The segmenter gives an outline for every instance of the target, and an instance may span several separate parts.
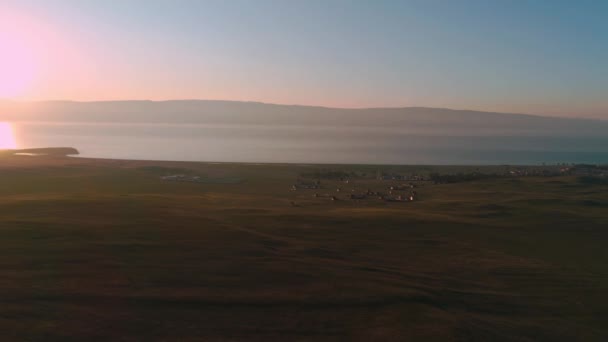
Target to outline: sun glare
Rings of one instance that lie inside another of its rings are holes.
[[[18,42],[5,37],[0,33],[0,66],[0,98],[8,98],[18,96],[25,91],[27,87],[30,83],[33,77],[33,66],[31,62],[31,56],[23,45]]]
[[[16,140],[14,135],[12,126],[10,123],[4,122],[0,122],[0,149],[14,149],[17,147],[16,144]]]
[[[18,32],[10,22],[0,22],[0,98],[6,98],[17,97],[24,93],[33,80],[35,68],[33,46],[33,39],[23,32]],[[5,19],[1,16],[0,19]]]

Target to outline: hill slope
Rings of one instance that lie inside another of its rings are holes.
[[[132,123],[206,124],[311,125],[389,127],[426,133],[455,134],[533,134],[537,135],[550,134],[569,134],[604,136],[608,128],[608,121],[587,119],[577,119],[546,117],[530,115],[418,107],[390,108],[346,109],[306,106],[282,105],[249,102],[199,100],[159,101],[70,102],[66,101],[34,102],[0,102],[0,121],[97,122]]]

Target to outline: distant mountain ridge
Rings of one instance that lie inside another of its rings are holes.
[[[608,130],[608,120],[550,117],[526,114],[504,113],[420,107],[350,109],[295,105],[286,105],[250,102],[211,100],[187,100],[145,101],[116,101],[82,102],[64,101],[22,102],[0,101],[0,121],[24,121],[149,124],[202,124],[277,125],[379,127],[408,130],[413,133],[452,134],[551,134],[579,134],[604,136]]]

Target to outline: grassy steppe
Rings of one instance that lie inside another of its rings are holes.
[[[314,190],[289,191],[299,173],[314,170],[317,166],[153,162],[7,156],[0,159],[0,326],[3,340],[325,340],[399,341],[408,340],[607,340],[608,328],[608,186],[581,183],[570,177],[499,179],[418,187],[420,200],[410,203],[388,203],[377,201],[336,201],[313,197]],[[160,181],[159,167],[190,170],[210,179],[237,179],[233,182],[178,183]],[[348,187],[383,189],[392,182],[356,181]],[[318,192],[335,194],[335,187],[328,185]],[[423,167],[402,167],[410,171]]]

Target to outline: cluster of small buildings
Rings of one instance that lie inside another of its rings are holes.
[[[522,167],[512,168],[507,171],[506,175],[515,177],[526,176],[558,176],[562,175],[585,176],[604,177],[608,176],[608,167],[599,165],[579,164],[564,165],[564,164],[559,167],[544,167],[540,168],[536,167]]]
[[[413,175],[405,175],[390,173],[386,173],[378,172],[375,179],[379,180],[392,181],[390,180],[397,181],[424,181],[425,179],[423,176],[415,174]]]
[[[390,186],[388,190],[388,193],[379,191],[373,191],[369,189],[364,192],[357,192],[354,188],[346,195],[346,199],[355,200],[376,199],[388,202],[403,202],[414,201],[417,197],[417,193],[414,189],[415,185],[411,183],[407,185]],[[335,195],[314,193],[312,197],[319,198],[328,198],[335,202],[340,199]],[[303,189],[318,189],[321,187],[303,187],[301,184],[292,186],[292,190]],[[409,194],[405,192],[398,194],[393,194],[393,192],[402,191],[406,191],[410,190]],[[343,192],[343,188],[337,187],[335,192]],[[308,184],[306,185],[314,186],[319,184]]]
[[[527,168],[517,168],[508,171],[507,175],[512,177],[535,176],[555,176],[560,175],[560,171],[556,169],[549,169],[543,168],[545,169]]]
[[[368,190],[367,192],[359,194],[351,194],[350,197],[351,200],[361,200],[375,197],[380,200],[388,202],[401,202],[414,201],[417,195],[417,192],[413,190],[408,194],[410,195],[404,194],[399,194],[393,197],[392,191],[389,191],[389,195],[381,192],[373,191]]]
[[[295,191],[299,189],[321,189],[321,184],[319,180],[317,180],[313,182],[305,182],[299,181],[295,184],[292,185],[291,190]]]
[[[579,176],[606,177],[608,177],[608,167],[602,167],[595,165],[590,165],[582,164],[580,165],[566,166],[561,168],[560,171],[563,175],[564,174]]]
[[[350,197],[351,200],[362,200],[375,197],[380,200],[386,201],[389,202],[400,202],[411,201],[415,200],[413,195],[408,196],[402,195],[394,196],[394,197],[379,193],[375,193],[374,195],[370,196],[366,194],[351,194]]]
[[[393,186],[390,187],[389,190],[394,191],[392,190],[399,191],[404,191],[406,190],[415,188],[417,186],[413,183],[408,183],[410,184],[404,184]]]
[[[202,182],[202,180],[200,176],[189,176],[182,174],[177,174],[175,175],[162,176],[160,180],[166,181],[187,182]]]

